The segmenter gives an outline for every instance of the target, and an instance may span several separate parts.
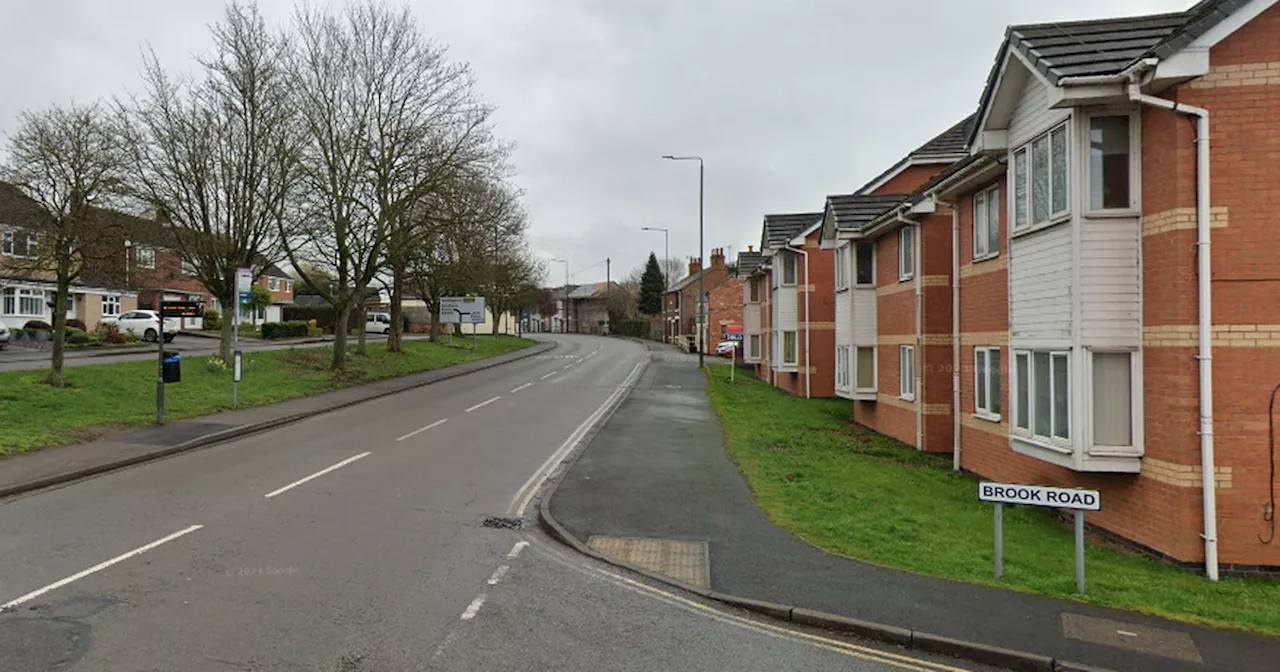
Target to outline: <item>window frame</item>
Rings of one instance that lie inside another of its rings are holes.
[[[898,277],[899,283],[914,278],[916,261],[915,254],[915,237],[914,225],[907,225],[898,230]]]
[[[758,360],[761,356],[761,334],[748,334],[748,358]]]
[[[0,254],[19,259],[33,259],[39,256],[40,235],[24,229],[6,227],[0,230]],[[25,246],[22,253],[17,252],[18,247],[19,235],[25,236]]]
[[[1012,405],[1014,418],[1010,433],[1021,440],[1048,447],[1072,447],[1075,434],[1071,425],[1075,410],[1071,399],[1073,386],[1071,349],[1058,348],[1018,348],[1013,350],[1013,367],[1010,378],[1010,398],[1015,400]],[[1036,433],[1036,388],[1038,381],[1035,372],[1035,354],[1046,354],[1049,358],[1048,386],[1049,398],[1049,436]],[[1054,385],[1055,375],[1059,368],[1058,360],[1065,369],[1067,386],[1065,391],[1066,411],[1066,436],[1062,436],[1057,425],[1056,410],[1057,392]],[[1026,417],[1023,417],[1016,401],[1021,392],[1019,361],[1026,357],[1027,400]]]
[[[122,297],[119,295],[101,295],[101,316],[106,317],[119,317],[122,312]],[[114,306],[114,310],[109,311],[110,306]]]
[[[899,345],[899,398],[908,401],[915,401],[916,394],[915,385],[915,350],[914,345]]]
[[[272,292],[277,292],[281,291],[283,279],[275,277],[268,277],[268,290]]]
[[[796,254],[786,250],[779,252],[781,269],[779,275],[780,286],[785,287],[793,287],[797,285],[797,280],[798,272]],[[790,280],[787,279],[788,269],[790,272]]]
[[[852,358],[850,383],[852,388],[855,393],[870,393],[875,394],[878,390],[878,350],[876,346],[853,346],[851,353]],[[863,350],[870,350],[872,355],[870,364],[871,374],[871,385],[868,387],[862,387],[858,385],[859,374],[858,361],[859,363],[858,353]]]
[[[973,384],[975,416],[987,420],[998,422],[1002,419],[1003,406],[1001,395],[1003,391],[1000,379],[1004,364],[1000,346],[976,346],[974,350],[974,379]],[[991,365],[993,352],[999,361],[1000,367],[993,371]],[[985,394],[979,394],[979,381],[985,378]],[[984,362],[980,367],[979,363],[980,354]],[[992,410],[994,401],[997,406],[996,410]],[[994,388],[995,394],[991,394]]]
[[[835,291],[840,292],[850,289],[850,267],[849,256],[850,244],[845,244],[836,247],[834,251],[834,265]]]
[[[999,256],[1001,248],[999,193],[999,185],[993,185],[973,193],[973,210],[972,233],[973,239],[972,260],[976,262],[991,259]],[[981,249],[979,245],[979,228],[978,207],[979,199],[983,201],[984,219],[982,223],[982,230],[986,239],[986,249]],[[994,215],[994,233],[992,229],[992,219]]]
[[[1072,147],[1071,117],[1053,123],[1046,131],[1037,134],[1010,152],[1010,163],[1014,164],[1015,169],[1010,171],[1007,179],[1010,191],[1011,231],[1019,234],[1050,226],[1070,218],[1072,210],[1071,166],[1073,162]],[[1047,218],[1037,222],[1034,205],[1035,163],[1032,153],[1032,147],[1043,139],[1048,149],[1046,164],[1048,172],[1047,188],[1045,192]],[[1064,167],[1066,174],[1064,208],[1058,211],[1053,210],[1054,194],[1054,169],[1053,136],[1060,131],[1064,133],[1064,152],[1066,163]],[[1025,156],[1025,180],[1023,184],[1025,199],[1025,221],[1018,221],[1017,163],[1019,155]]]
[[[853,252],[852,256],[853,274],[852,281],[855,287],[875,287],[876,283],[876,248],[874,242],[869,241],[865,242],[857,242],[853,244]],[[861,267],[858,261],[858,250],[864,248],[870,250],[869,257],[870,268],[868,270],[869,281],[865,282],[859,280]]]
[[[1110,456],[1140,456],[1144,453],[1143,391],[1143,354],[1140,348],[1112,347],[1091,347],[1086,349],[1087,361],[1084,373],[1084,384],[1089,396],[1083,401],[1088,409],[1087,426],[1082,429],[1082,435],[1087,438],[1088,452],[1095,455]],[[1096,397],[1094,369],[1094,357],[1099,354],[1120,354],[1129,356],[1130,378],[1129,400],[1130,404],[1130,445],[1123,445],[1097,443],[1095,439],[1096,421],[1093,405]]]
[[[798,365],[798,332],[795,330],[782,330],[781,346],[782,354],[781,363],[786,366],[794,366]],[[788,352],[787,339],[790,335],[790,352]]]
[[[11,317],[41,318],[46,316],[45,310],[48,299],[48,291],[27,287],[9,286],[0,291],[0,314]],[[25,311],[25,305],[37,305],[37,312]]]
[[[135,264],[138,268],[155,270],[156,266],[156,248],[147,246],[137,246],[135,256]],[[144,262],[144,253],[148,260]]]
[[[752,277],[748,278],[748,304],[758,304],[760,301],[760,279],[757,275]]]
[[[180,268],[182,276],[193,277],[197,276],[197,270],[194,264],[184,257],[180,261]]]
[[[1141,130],[1139,117],[1130,110],[1108,110],[1102,109],[1085,114],[1081,121],[1082,151],[1084,155],[1084,165],[1082,169],[1082,210],[1088,216],[1098,217],[1119,216],[1133,216],[1140,210],[1141,162]],[[1129,147],[1129,206],[1124,208],[1092,208],[1093,166],[1091,151],[1092,147],[1092,119],[1108,117],[1128,117]]]

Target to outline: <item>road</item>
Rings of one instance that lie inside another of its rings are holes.
[[[560,347],[544,355],[349,408],[262,434],[0,503],[0,605],[0,661],[5,672],[198,670],[378,672],[396,670],[956,670],[974,666],[803,630],[707,604],[608,568],[551,541],[537,530],[534,514],[539,488],[587,427],[642,369],[647,351],[633,342],[582,336],[555,336]],[[523,530],[484,526],[488,517],[521,519]]]

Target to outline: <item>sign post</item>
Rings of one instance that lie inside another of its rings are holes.
[[[200,302],[190,301],[165,301],[161,300],[159,308],[159,324],[157,340],[158,354],[158,370],[156,404],[156,425],[164,425],[164,411],[165,397],[164,393],[165,377],[165,320],[170,317],[183,318],[200,318],[203,314],[203,307]]]
[[[994,521],[994,574],[997,579],[1003,576],[1003,504],[1036,506],[1074,510],[1075,551],[1075,568],[1077,591],[1083,595],[1085,590],[1084,539],[1084,511],[1100,511],[1100,496],[1099,491],[1043,486],[1008,484],[981,482],[979,486],[979,500],[993,502],[995,506]]]
[[[252,269],[248,268],[238,268],[236,275],[236,285],[238,298],[233,317],[233,358],[234,362],[232,399],[233,409],[238,407],[238,384],[241,378],[241,360],[242,354],[239,348],[238,339],[240,324],[240,307],[251,303]],[[222,319],[228,319],[225,314]]]
[[[468,323],[473,326],[473,349],[477,344],[476,325],[484,324],[486,311],[485,296],[461,296],[459,297],[441,297],[441,315],[447,315],[456,316],[456,331],[460,332],[461,324]],[[452,344],[452,333],[450,341]]]

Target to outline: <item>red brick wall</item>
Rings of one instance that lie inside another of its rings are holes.
[[[874,194],[905,194],[914,191],[947,166],[943,164],[910,165],[897,175],[891,178],[882,186],[870,192]]]
[[[877,381],[880,398],[877,402],[854,402],[853,418],[855,422],[914,446],[916,442],[916,415],[912,403],[899,400],[900,387],[899,345],[913,343],[915,334],[915,307],[914,284],[911,280],[898,282],[898,232],[892,231],[876,239],[876,283],[879,293],[877,297]],[[921,355],[917,351],[917,363]]]
[[[802,249],[807,253],[809,291],[806,304],[806,294],[802,292],[797,295],[799,320],[799,336],[798,360],[801,367],[808,366],[813,370],[812,379],[809,384],[809,394],[815,398],[834,398],[835,348],[835,329],[834,257],[830,250],[822,250],[818,244],[818,233],[814,232],[808,236]],[[804,394],[805,374],[800,374],[798,394]],[[808,346],[804,331],[807,321],[809,323]],[[805,269],[802,264],[797,271],[803,275]]]

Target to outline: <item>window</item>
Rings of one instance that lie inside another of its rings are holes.
[[[899,350],[900,388],[900,397],[909,400],[914,400],[915,387],[914,372],[914,346],[902,345]]]
[[[760,280],[757,276],[749,279],[748,283],[749,299],[749,303],[758,303],[760,299],[759,297],[760,291]]]
[[[834,256],[835,270],[835,287],[837,291],[849,288],[849,246],[845,245],[836,248]]]
[[[837,346],[836,351],[836,379],[835,384],[836,388],[846,390],[849,388],[850,376],[850,346]]]
[[[293,289],[292,288],[292,280],[286,278],[284,285],[284,291],[288,293],[292,293]]]
[[[104,316],[119,316],[121,308],[121,296],[105,295],[102,298],[101,314]]]
[[[861,286],[873,286],[875,283],[874,268],[875,252],[874,244],[870,243],[857,243],[855,248],[856,262],[856,283]]]
[[[867,347],[857,347],[855,354],[855,385],[858,390],[874,391],[876,387],[875,354],[875,347],[869,346]]]
[[[914,226],[906,226],[899,230],[899,247],[898,251],[899,269],[899,280],[905,280],[912,277],[914,270]]]
[[[281,279],[279,278],[272,277],[268,279],[268,289],[273,292],[278,292],[281,288]]]
[[[1016,150],[1014,156],[1014,179],[1013,189],[1015,204],[1014,228],[1019,229],[1031,225],[1047,223],[1053,218],[1066,213],[1068,209],[1068,169],[1066,125],[1063,124]]]
[[[1103,116],[1090,118],[1090,160],[1089,164],[1090,198],[1090,210],[1118,209],[1128,209],[1132,207],[1130,195],[1130,118],[1126,116]]]
[[[785,364],[797,364],[797,332],[793,331],[783,331],[783,351],[782,362]]]
[[[1001,389],[1000,385],[1001,363],[1001,356],[999,347],[977,347],[975,351],[975,407],[978,415],[987,416],[998,418],[1001,413]]]
[[[136,264],[139,268],[154,269],[155,267],[156,253],[154,248],[139,246],[136,250]]]
[[[12,316],[29,316],[40,317],[44,316],[46,297],[44,290],[17,288],[10,287],[5,289],[3,293],[3,313]]]
[[[1020,351],[1015,354],[1015,427],[1033,436],[1044,439],[1070,440],[1070,413],[1069,356],[1068,352],[1048,351]]]
[[[976,193],[974,197],[973,231],[974,245],[973,256],[975,260],[989,257],[998,254],[1000,245],[999,222],[999,200],[997,187],[993,187],[987,190]]]
[[[7,229],[0,233],[0,253],[10,256],[24,258],[38,257],[39,239],[37,234]]]
[[[749,345],[748,356],[753,359],[757,359],[760,358],[760,335],[756,334],[749,335],[748,341]]]
[[[185,258],[181,260],[181,273],[185,276],[195,276],[197,273],[195,266]]]
[[[1094,445],[1117,446],[1129,446],[1133,444],[1132,407],[1132,352],[1093,352],[1092,356],[1093,414],[1093,441]]]
[[[780,253],[781,257],[782,271],[781,284],[784,286],[792,286],[796,284],[796,254],[786,251]]]

